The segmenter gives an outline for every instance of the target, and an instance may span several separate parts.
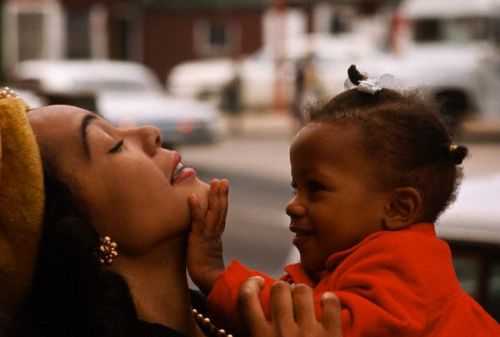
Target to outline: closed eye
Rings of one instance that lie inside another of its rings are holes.
[[[112,148],[108,150],[108,154],[113,154],[119,152],[122,148],[124,143],[123,139],[119,141],[118,141]]]
[[[325,189],[325,186],[320,183],[316,181],[309,181],[307,184],[308,188],[310,192],[317,192],[321,191]]]
[[[297,192],[297,185],[295,181],[291,181],[292,193],[295,195]]]

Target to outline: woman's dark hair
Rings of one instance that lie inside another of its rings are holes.
[[[466,147],[453,145],[452,136],[433,106],[425,102],[421,93],[416,91],[403,93],[388,89],[383,89],[373,94],[361,92],[355,88],[340,93],[325,104],[312,108],[309,112],[309,122],[323,122],[358,127],[362,135],[362,147],[380,183],[389,188],[412,186],[420,192],[423,200],[423,218],[419,220],[434,222],[437,218],[455,198],[457,189],[462,177],[462,169],[460,165],[468,152]],[[352,65],[348,72],[351,83],[358,85],[359,81],[367,78]]]
[[[77,202],[66,185],[61,182],[50,165],[44,162],[44,179],[46,194],[46,199],[42,233],[35,273],[34,285],[17,323],[13,336],[50,337],[87,336],[134,336],[137,314],[127,285],[122,277],[115,273],[102,270],[95,255],[99,242],[99,235],[88,223]]]

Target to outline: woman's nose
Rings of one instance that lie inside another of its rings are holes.
[[[306,212],[306,210],[305,206],[301,203],[299,198],[297,197],[299,196],[294,196],[289,202],[286,207],[286,213],[289,217],[293,218],[297,218],[305,216]]]
[[[140,142],[145,152],[152,156],[152,155],[156,154],[157,150],[161,147],[162,141],[161,133],[160,129],[154,126],[148,126],[142,126],[135,129],[136,135]]]

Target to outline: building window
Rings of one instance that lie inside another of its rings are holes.
[[[18,42],[18,61],[33,59],[38,59],[43,57],[43,44],[44,40],[43,36],[44,28],[44,17],[43,13],[19,13],[17,22]]]
[[[63,12],[59,3],[55,1],[39,1],[35,2],[9,1],[5,3],[3,10],[3,26],[0,31],[2,34],[2,67],[5,71],[9,71],[17,62],[30,59],[56,59],[61,58],[64,54],[64,33]]]
[[[352,30],[351,23],[354,19],[353,18],[353,13],[351,9],[347,8],[338,8],[333,10],[330,20],[330,24],[329,31],[332,34],[338,34],[350,32]]]
[[[216,56],[234,54],[238,53],[240,48],[240,30],[238,24],[223,22],[214,22],[202,21],[195,25],[194,48],[198,55],[203,57],[212,56]]]
[[[66,13],[67,37],[66,41],[67,49],[67,57],[71,59],[88,58],[91,56],[90,47],[90,27],[89,22],[90,18],[89,14],[89,10],[85,9],[81,10],[74,10],[68,9]]]

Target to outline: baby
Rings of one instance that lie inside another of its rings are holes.
[[[375,80],[369,79],[352,67],[348,71],[352,88],[336,96],[325,104],[310,111],[310,119],[294,138],[290,151],[294,196],[285,209],[290,218],[290,230],[295,233],[293,242],[300,252],[300,263],[286,266],[282,280],[292,284],[305,284],[313,287],[316,311],[320,318],[321,298],[326,291],[336,293],[342,304],[342,328],[344,336],[500,336],[499,324],[462,290],[455,274],[450,251],[446,243],[436,237],[435,224],[438,217],[453,200],[462,175],[461,163],[467,154],[467,147],[454,145],[449,133],[437,114],[416,94],[404,94],[380,87]],[[210,314],[225,326],[230,326],[238,333],[243,323],[238,316],[238,292],[242,283],[250,276],[259,275],[266,279],[259,299],[266,314],[270,318],[269,305],[270,288],[276,281],[235,261],[225,268],[222,258],[221,236],[224,227],[227,204],[227,185],[216,181],[209,198],[210,208],[206,216],[202,215],[195,197],[190,199],[193,219],[193,226],[188,245],[188,269],[192,279],[208,297],[207,303]]]

